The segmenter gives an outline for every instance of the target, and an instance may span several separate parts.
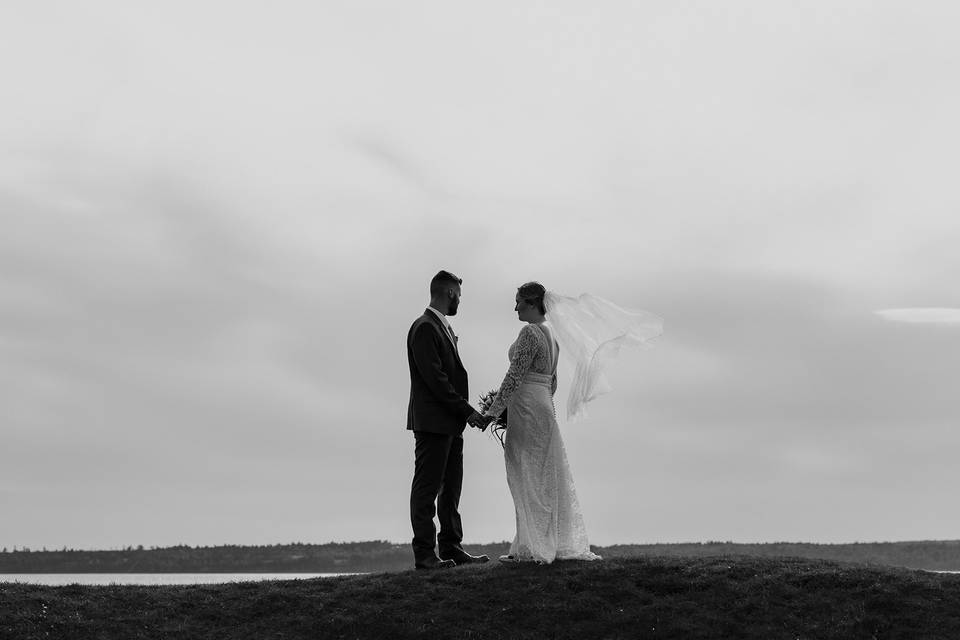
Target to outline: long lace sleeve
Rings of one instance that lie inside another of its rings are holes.
[[[506,407],[510,397],[520,385],[524,376],[531,368],[540,346],[536,331],[529,323],[522,328],[512,353],[510,365],[494,401],[484,415],[498,417]]]

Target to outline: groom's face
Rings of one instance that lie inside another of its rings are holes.
[[[447,315],[453,316],[457,314],[458,307],[460,302],[461,292],[460,286],[459,285],[448,290],[449,303]]]

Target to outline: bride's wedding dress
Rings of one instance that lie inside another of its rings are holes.
[[[507,427],[504,441],[506,473],[516,512],[516,535],[509,554],[516,560],[549,563],[557,559],[597,560],[601,557],[591,552],[581,511],[555,413],[553,398],[556,388],[556,374],[559,348],[549,327],[541,324],[527,324],[521,330],[518,338],[509,349],[510,367],[488,414],[497,415],[507,408]]]

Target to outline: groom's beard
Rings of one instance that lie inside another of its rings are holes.
[[[445,315],[452,316],[458,315],[457,314],[459,303],[458,301],[451,301],[448,308],[448,313]]]

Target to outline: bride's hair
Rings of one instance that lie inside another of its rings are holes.
[[[532,305],[536,305],[540,313],[545,315],[544,297],[546,293],[545,287],[540,283],[533,281],[521,285],[518,289],[518,293],[524,301]]]

